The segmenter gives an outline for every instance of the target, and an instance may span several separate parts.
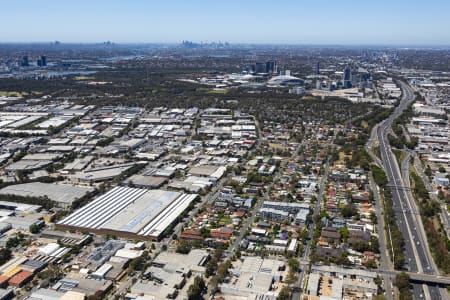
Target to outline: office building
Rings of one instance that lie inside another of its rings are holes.
[[[258,73],[266,73],[266,67],[265,63],[261,62],[256,62],[255,67],[255,72]]]
[[[267,61],[266,64],[266,73],[277,73],[277,66],[276,61]]]
[[[350,67],[347,66],[344,70],[343,77],[343,88],[351,88],[352,86],[352,80],[351,71]]]
[[[28,56],[27,55],[23,56],[20,66],[21,65],[23,67],[28,67],[29,65],[29,63]]]

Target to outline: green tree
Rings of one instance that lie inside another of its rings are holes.
[[[383,188],[387,183],[388,181],[387,177],[384,171],[379,167],[374,164],[372,164],[372,174],[375,181],[377,185]]]
[[[432,175],[432,171],[429,165],[428,164],[424,172],[426,176],[427,175],[429,177],[433,176]]]
[[[50,264],[47,269],[37,274],[38,278],[45,280],[46,280],[49,282],[54,282],[60,279],[64,276],[64,273],[60,270],[58,266],[51,264]]]
[[[298,260],[299,259],[297,259],[293,257],[288,259],[288,265],[291,270],[294,270],[294,272],[297,272],[300,266],[300,264]]]
[[[291,288],[287,286],[283,286],[279,293],[277,297],[277,300],[290,300],[291,298]]]
[[[346,242],[348,239],[349,235],[349,231],[347,227],[341,227],[339,230],[340,235],[341,233],[341,238],[343,242]]]
[[[189,287],[187,292],[188,298],[190,300],[199,300],[204,299],[202,295],[204,290],[205,290],[205,283],[202,277],[198,276],[197,275],[194,279],[194,283],[190,286]]]
[[[36,224],[32,224],[31,226],[30,224],[29,231],[34,234],[40,233],[39,232],[41,228],[42,227]]]
[[[129,267],[131,271],[142,270],[143,270],[145,262],[144,258],[141,256],[135,258],[130,261]]]
[[[206,228],[207,227],[203,227],[200,229],[200,233],[201,235],[204,239],[209,237],[210,235],[210,229]]]
[[[370,246],[370,250],[375,253],[380,253],[379,245],[379,241],[377,237],[376,236],[372,236],[371,239]]]
[[[0,265],[2,265],[8,261],[12,256],[11,250],[8,248],[0,248]]]
[[[367,268],[373,269],[377,268],[377,264],[375,260],[369,260],[365,262],[364,265]]]
[[[274,233],[274,234],[278,233],[280,229],[280,225],[276,223],[276,224],[273,225],[272,229]]]
[[[410,280],[409,276],[404,272],[400,272],[402,273],[397,274],[395,280],[395,284],[399,290],[400,296],[399,295],[400,300],[412,300],[413,298],[412,293],[410,287]]]
[[[178,246],[177,244],[176,252],[179,253],[184,254],[188,254],[192,248],[192,246],[189,242],[183,241],[179,241]]]
[[[356,208],[353,204],[349,203],[351,204],[346,205],[341,208],[341,212],[344,218],[350,218],[356,215],[358,212]]]

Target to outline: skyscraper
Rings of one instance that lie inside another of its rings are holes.
[[[276,73],[276,61],[267,61],[266,64],[266,73]]]
[[[351,76],[351,71],[350,67],[346,66],[345,70],[344,68],[343,79],[343,88],[350,88],[352,87]]]
[[[24,56],[23,57],[21,62],[21,66],[23,67],[25,67],[29,66],[28,56],[26,55]]]
[[[266,65],[262,62],[256,62],[255,67],[255,72],[258,73],[266,73]]]
[[[47,64],[46,60],[46,56],[44,55],[42,55],[40,61],[41,59],[42,66],[46,66]]]

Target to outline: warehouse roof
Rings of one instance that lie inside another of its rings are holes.
[[[157,237],[163,232],[166,227],[174,221],[183,210],[187,208],[197,195],[193,194],[184,194],[176,192],[157,190],[151,190],[123,187],[117,187],[94,200],[58,223],[60,225],[79,227],[83,228],[112,230],[120,232],[127,232],[147,236],[153,236]]]
[[[18,213],[24,212],[29,213],[36,212],[40,210],[42,206],[36,205],[32,205],[28,204],[18,203],[6,201],[0,201],[0,209],[13,210]]]
[[[70,205],[73,201],[82,197],[86,194],[93,191],[95,189],[91,187],[83,187],[66,184],[52,184],[48,183],[32,182],[34,183],[29,183],[13,185],[8,186],[0,190],[0,194],[9,194],[22,196],[41,197],[47,196],[51,200],[63,205],[64,206],[68,204]]]
[[[150,299],[167,299],[169,295],[174,294],[176,290],[174,287],[170,287],[165,285],[156,285],[151,282],[138,281],[132,286],[131,287],[131,292],[135,294],[142,294],[153,297],[153,298]]]
[[[159,187],[164,184],[167,180],[167,178],[163,177],[153,176],[137,175],[133,175],[127,179],[122,183],[127,184],[131,184],[131,183],[137,187],[151,188],[155,188]]]
[[[4,169],[7,171],[28,170],[35,170],[43,168],[52,163],[52,161],[50,160],[24,160],[22,159],[9,165]]]
[[[184,276],[182,273],[174,272],[170,272],[161,268],[153,267],[155,266],[150,266],[144,273],[151,274],[151,278],[155,279],[165,285],[171,287],[177,286],[181,286],[181,285],[184,280]]]
[[[30,295],[31,299],[50,300],[58,300],[62,297],[64,293],[48,289],[45,289],[41,288],[37,290]]]
[[[83,293],[74,291],[68,291],[58,300],[84,300],[86,297],[87,296]]]
[[[196,166],[191,168],[188,173],[193,175],[204,176],[208,176],[218,178],[220,178],[226,170],[226,168],[222,166],[204,165],[200,166]]]
[[[134,163],[128,163],[126,164],[119,164],[112,166],[97,168],[93,169],[85,170],[81,172],[74,174],[74,178],[75,178],[81,181],[93,182],[107,180],[118,176],[129,169],[135,165]]]
[[[125,208],[119,213],[109,222],[105,224],[102,228],[120,231],[125,231],[137,233],[143,226],[147,224],[159,214],[181,194],[178,193],[159,190],[155,190],[151,194],[144,191],[141,196],[135,199],[132,204]]]
[[[62,157],[62,154],[52,153],[34,153],[32,154],[28,154],[21,159],[26,160],[54,160],[59,158]]]
[[[174,272],[182,270],[182,271],[186,272],[190,270],[193,271],[205,271],[203,266],[208,257],[208,253],[204,250],[198,249],[193,249],[187,254],[183,254],[167,252],[162,252],[153,260],[153,265],[164,268],[165,270]]]
[[[9,280],[9,284],[14,285],[20,285],[34,275],[33,274],[32,272],[25,271],[21,271],[15,275]]]

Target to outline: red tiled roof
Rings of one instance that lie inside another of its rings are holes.
[[[31,272],[25,271],[21,271],[10,279],[9,282],[10,285],[14,285],[18,286],[22,284],[25,281],[29,279],[31,278],[29,277],[33,277],[33,273]]]
[[[0,277],[0,286],[6,283],[9,279],[9,277],[2,275]]]
[[[186,230],[180,234],[180,239],[184,239],[201,240],[202,238],[200,232],[196,230]]]

